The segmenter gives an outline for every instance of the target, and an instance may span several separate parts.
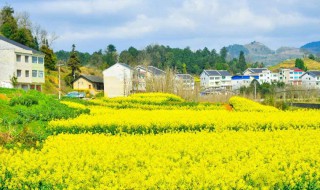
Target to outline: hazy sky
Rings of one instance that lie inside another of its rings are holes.
[[[273,49],[279,48],[281,46],[299,47],[311,41],[320,41],[320,0],[200,0],[1,0],[0,4],[2,8],[6,3],[14,8],[16,12],[28,12],[33,22],[39,24],[49,32],[55,32],[59,37],[53,45],[55,51],[62,49],[70,51],[73,42],[79,51],[85,51],[91,53],[100,49],[105,49],[108,44],[114,44],[119,52],[132,46],[138,49],[142,49],[150,44],[160,44],[183,48],[189,46],[192,50],[201,49],[205,47],[218,49],[231,44],[245,44],[255,41],[261,42]]]

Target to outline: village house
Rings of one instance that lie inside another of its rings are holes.
[[[286,84],[295,85],[302,85],[302,82],[300,77],[305,73],[304,71],[298,68],[281,68],[279,71],[279,77],[278,81],[283,82]]]
[[[188,74],[176,74],[176,80],[177,84],[176,86],[182,85],[182,88],[185,90],[194,90],[195,83],[194,78],[192,75]]]
[[[241,75],[234,75],[236,76],[232,76],[231,79],[232,86],[232,90],[238,90],[242,87],[246,87],[250,86],[250,85],[255,78],[257,81],[258,77],[257,76]]]
[[[44,53],[40,52],[2,36],[0,36],[0,87],[13,88],[13,87],[20,88],[27,90],[30,89],[34,89],[40,91],[42,90],[42,85],[45,81]],[[12,80],[15,75],[17,78],[17,84],[12,84]]]
[[[214,89],[218,89],[216,88],[223,89],[231,89],[232,84],[231,83],[231,75],[228,71],[224,70],[205,70],[201,73],[200,78],[200,86],[205,89],[209,89],[207,88]]]
[[[80,76],[73,81],[73,89],[78,90],[89,90],[91,94],[96,94],[96,92],[101,91],[103,91],[104,87],[103,80],[103,78],[99,76],[89,75],[85,75],[81,74]]]
[[[260,84],[264,83],[268,83],[277,82],[279,77],[279,74],[277,73],[273,73],[269,70],[266,68],[249,68],[245,70],[243,74],[246,75],[256,78],[256,79]]]
[[[153,66],[147,66],[147,67],[140,65],[139,65],[134,68],[133,83],[133,90],[136,92],[145,92],[147,89],[147,82],[154,83],[160,81],[154,81],[156,80],[160,80],[164,79],[166,73],[162,70]]]
[[[130,95],[130,94],[132,90],[132,83],[133,73],[134,69],[128,65],[124,63],[117,63],[106,69],[103,72],[104,92],[104,96],[107,97],[111,97],[126,96]]]
[[[312,70],[305,72],[300,78],[303,86],[309,89],[320,89],[320,71],[318,70]]]

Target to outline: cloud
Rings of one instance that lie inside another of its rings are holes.
[[[85,15],[102,14],[116,14],[120,11],[134,7],[138,6],[143,0],[118,0],[120,1],[112,0],[54,0],[52,1],[41,1],[37,3],[37,7],[36,12],[44,13],[48,14],[48,13],[76,14],[81,15],[81,14]],[[24,4],[29,9],[34,10],[34,5],[30,4]]]

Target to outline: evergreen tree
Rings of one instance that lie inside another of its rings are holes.
[[[240,51],[238,64],[238,68],[241,72],[245,71],[246,67],[246,63],[244,55],[244,52],[242,51]]]
[[[53,50],[48,47],[50,46],[48,46],[44,44],[43,44],[40,49],[40,51],[44,53],[45,55],[44,61],[45,63],[45,68],[49,69],[50,70],[55,70],[56,68],[55,69],[57,59],[55,54],[54,54]]]
[[[4,6],[1,11],[1,16],[2,24],[0,27],[0,32],[7,38],[14,40],[14,36],[16,33],[18,29],[18,27],[17,22],[13,16],[14,11],[12,7],[8,6]]]
[[[72,46],[72,50],[70,54],[69,60],[68,60],[67,64],[70,68],[72,72],[71,73],[71,74],[75,79],[76,75],[76,71],[81,72],[80,68],[81,64],[80,66],[80,61],[78,57],[77,52],[75,50],[75,46],[74,43]]]
[[[226,63],[227,52],[227,48],[225,47],[223,47],[220,51],[220,57],[221,61],[220,59],[221,63]]]
[[[307,69],[306,68],[303,60],[299,58],[298,57],[295,61],[295,67],[296,67],[302,70],[306,71]]]

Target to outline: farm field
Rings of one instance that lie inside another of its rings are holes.
[[[284,111],[239,97],[232,97],[227,105],[218,103],[198,103],[188,102],[177,96],[169,94],[152,93],[154,94],[135,94],[126,98],[98,99],[87,102],[70,100],[62,100],[59,105],[70,109],[68,117],[53,116],[43,125],[43,129],[48,136],[31,148],[22,148],[23,144],[18,144],[12,148],[0,147],[0,189],[186,189],[320,189],[320,141],[319,137],[320,133],[320,112],[316,110],[304,110]],[[30,105],[29,109],[36,105]]]

